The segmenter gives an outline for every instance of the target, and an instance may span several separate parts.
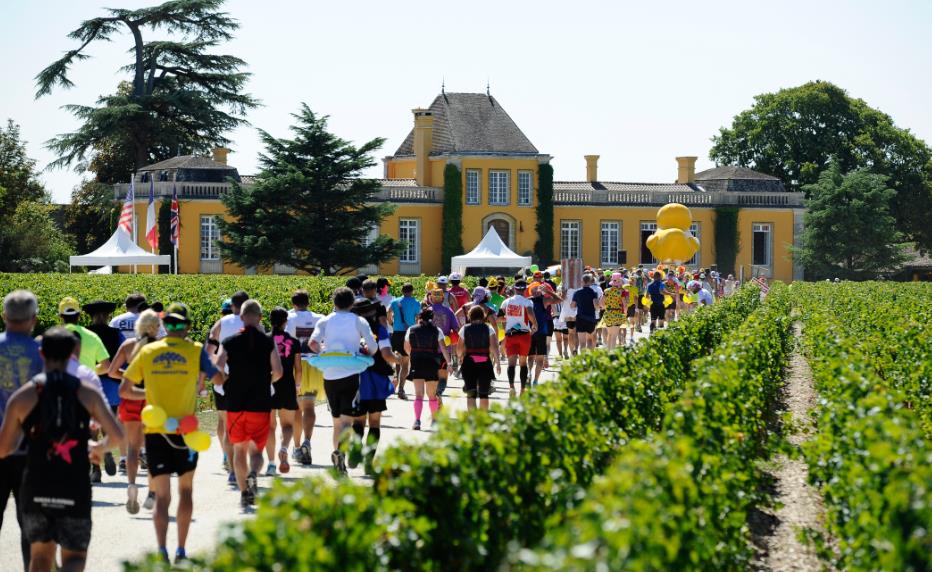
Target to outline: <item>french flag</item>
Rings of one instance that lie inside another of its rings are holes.
[[[158,226],[155,206],[154,193],[154,182],[150,173],[150,179],[149,194],[146,221],[146,241],[153,252],[157,251],[159,242],[158,235]]]

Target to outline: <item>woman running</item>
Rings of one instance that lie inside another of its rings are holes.
[[[272,337],[282,364],[283,374],[279,380],[273,383],[272,409],[270,416],[270,429],[266,449],[269,464],[266,473],[267,477],[275,475],[276,414],[281,423],[281,446],[278,451],[278,471],[284,475],[290,471],[288,457],[288,445],[293,439],[296,412],[298,409],[297,392],[302,376],[302,362],[300,358],[300,341],[287,332],[288,312],[283,308],[277,307],[270,312],[269,318],[272,329]]]
[[[501,373],[496,329],[488,323],[487,313],[482,306],[473,306],[468,313],[469,322],[460,331],[456,349],[462,364],[462,370],[468,410],[476,409],[476,400],[478,397],[480,409],[488,410],[491,391],[491,383],[494,377],[493,366],[496,374]]]
[[[118,411],[119,418],[126,430],[127,450],[126,464],[128,481],[126,509],[131,515],[139,512],[137,476],[140,463],[140,452],[144,443],[144,433],[141,418],[141,411],[146,404],[145,400],[132,399],[130,388],[133,384],[124,378],[123,373],[126,367],[144,346],[157,340],[162,324],[158,314],[152,310],[144,310],[135,322],[135,338],[126,340],[120,347],[112,360],[108,374],[109,378],[121,380],[120,391],[121,400]],[[143,505],[149,511],[154,506],[155,494],[150,489]],[[144,387],[144,380],[138,387]]]
[[[367,476],[373,473],[373,461],[380,438],[381,413],[387,410],[386,400],[395,391],[390,379],[394,372],[393,367],[398,361],[391,348],[391,337],[386,327],[380,323],[377,304],[367,300],[356,300],[352,311],[367,321],[378,346],[378,351],[371,354],[374,359],[373,365],[360,374],[358,415],[353,419],[353,431],[362,443],[363,439],[366,445],[360,449],[353,448],[348,459],[348,468],[355,468],[362,460]],[[369,427],[368,437],[364,440],[364,433],[367,422]],[[362,451],[361,456],[356,453]]]
[[[604,290],[603,301],[604,309],[602,321],[606,331],[605,343],[608,350],[614,349],[619,342],[623,347],[626,343],[626,325],[627,321],[626,300],[626,292],[623,288],[622,274],[617,272],[612,274],[608,289]]]
[[[444,334],[434,323],[434,313],[432,309],[428,308],[421,311],[418,317],[418,324],[407,331],[405,341],[405,348],[411,358],[411,372],[408,378],[413,381],[415,386],[414,409],[416,420],[412,429],[420,430],[424,396],[426,388],[433,423],[440,408],[440,404],[437,395],[440,368],[442,363],[449,363],[450,359],[444,341]]]

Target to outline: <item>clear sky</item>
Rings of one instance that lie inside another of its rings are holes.
[[[492,93],[541,152],[553,155],[556,180],[582,180],[585,176],[584,154],[600,154],[600,180],[667,182],[676,179],[675,155],[699,155],[697,170],[712,166],[707,156],[712,134],[753,103],[754,95],[819,79],[831,81],[883,111],[927,141],[932,141],[932,40],[932,1],[668,1],[664,2],[516,1],[423,2],[401,1],[318,2],[230,0],[225,8],[242,23],[236,39],[223,49],[247,60],[252,77],[247,89],[265,104],[247,115],[251,126],[234,131],[230,161],[244,174],[254,174],[261,146],[255,127],[286,137],[292,114],[303,101],[316,112],[329,115],[332,132],[358,143],[381,135],[388,140],[378,156],[392,154],[412,126],[411,108],[430,105],[445,77],[447,92],[483,92],[489,80]],[[156,3],[112,0],[6,0],[0,8],[0,51],[1,57],[0,122],[8,117],[20,124],[31,155],[43,168],[54,158],[42,145],[51,137],[77,126],[62,104],[90,104],[124,78],[117,67],[129,61],[130,36],[92,46],[93,59],[75,64],[70,76],[77,86],[34,101],[34,75],[75,43],[65,36],[82,21],[101,14],[101,5],[137,7]],[[57,202],[65,202],[82,175],[65,170],[43,172],[42,177]],[[381,177],[381,166],[370,173]]]

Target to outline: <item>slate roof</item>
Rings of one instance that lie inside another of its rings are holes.
[[[198,155],[181,155],[153,164],[140,168],[139,171],[150,171],[180,169],[205,169],[228,170],[235,170],[235,168],[227,164],[217,162],[209,157]]]
[[[778,178],[770,175],[743,167],[737,166],[721,166],[696,173],[695,180],[733,180],[737,179],[744,180],[779,180]]]
[[[437,96],[429,108],[434,117],[432,146],[431,154],[455,153],[466,154],[472,153],[531,154],[535,155],[539,153],[537,149],[522,132],[494,97],[479,93],[446,93]],[[414,155],[414,132],[413,128],[397,150],[395,156]]]
[[[554,181],[554,191],[620,191],[643,192],[700,192],[702,191],[693,185],[683,184],[615,182],[604,181],[590,182],[583,181],[579,182],[569,181]]]
[[[737,166],[720,166],[696,173],[695,182],[705,190],[712,192],[786,192],[786,188],[779,178],[743,167]]]

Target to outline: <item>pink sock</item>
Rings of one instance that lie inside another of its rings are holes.
[[[414,403],[414,409],[415,415],[417,420],[420,420],[423,408],[423,398],[416,398],[413,403]]]
[[[431,412],[432,418],[435,417],[440,408],[440,404],[438,399],[434,398],[429,400],[429,407]]]

